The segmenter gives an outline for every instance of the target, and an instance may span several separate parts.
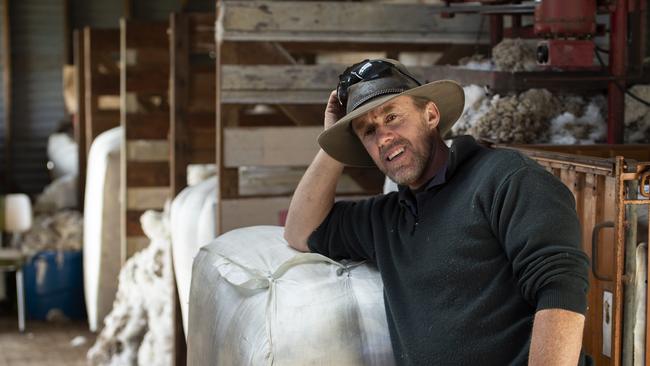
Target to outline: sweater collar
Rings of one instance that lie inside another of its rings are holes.
[[[462,163],[474,155],[481,147],[472,136],[466,135],[451,138],[452,143],[448,153],[449,155],[445,163],[428,182],[425,189],[419,192],[429,191],[435,187],[443,185],[452,177]],[[399,202],[403,204],[413,200],[415,195],[408,186],[398,185]]]

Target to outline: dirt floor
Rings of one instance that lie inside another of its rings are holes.
[[[96,335],[90,332],[85,321],[46,322],[42,321],[27,320],[25,333],[18,332],[17,316],[0,311],[0,366],[29,366],[36,365],[59,366],[87,365],[85,356],[88,350],[94,343]],[[83,343],[76,346],[72,343]]]

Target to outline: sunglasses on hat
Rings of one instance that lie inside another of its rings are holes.
[[[390,75],[393,71],[397,71],[400,74],[407,77],[415,82],[418,86],[422,85],[419,81],[409,74],[392,63],[381,60],[370,60],[366,59],[347,68],[339,77],[339,82],[337,88],[337,97],[341,106],[345,107],[347,102],[348,94],[348,88],[358,82],[376,79]]]

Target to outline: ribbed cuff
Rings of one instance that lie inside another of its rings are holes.
[[[586,289],[579,285],[575,285],[555,283],[551,283],[543,287],[537,294],[537,311],[547,309],[562,309],[571,311],[582,314],[586,314],[587,302]]]

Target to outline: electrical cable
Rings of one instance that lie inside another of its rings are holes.
[[[614,80],[615,85],[619,88],[619,90],[625,94],[629,95],[630,97],[648,107],[650,107],[650,102],[644,100],[625,89],[625,87],[618,82],[620,81]],[[599,63],[603,69],[606,69],[606,67],[599,53],[599,52],[608,53],[609,51],[601,49],[597,45],[595,54],[597,59]]]

